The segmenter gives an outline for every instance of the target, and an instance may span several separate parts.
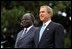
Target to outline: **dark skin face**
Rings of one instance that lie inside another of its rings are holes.
[[[23,16],[21,20],[21,26],[24,26],[22,27],[27,28],[32,25],[32,21],[30,16]]]

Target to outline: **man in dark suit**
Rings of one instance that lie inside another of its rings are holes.
[[[21,21],[21,25],[25,28],[18,33],[15,45],[15,48],[33,48],[34,46],[34,39],[33,41],[34,37],[34,34],[36,30],[36,27],[34,27],[33,22],[34,22],[34,18],[32,14],[30,13],[25,13],[22,18]]]
[[[39,31],[36,31],[34,40],[35,42],[35,48],[63,48],[64,46],[64,29],[62,25],[58,23],[53,22],[51,19],[52,15],[53,17],[53,12],[52,8],[46,5],[44,5],[40,7],[39,15],[40,19],[43,23],[43,25],[37,30]]]

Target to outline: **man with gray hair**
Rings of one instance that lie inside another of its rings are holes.
[[[39,13],[39,17],[42,22],[43,22],[42,26],[40,26],[40,28],[37,32],[36,30],[35,37],[34,39],[36,40],[34,40],[35,42],[35,48],[63,48],[64,46],[64,28],[61,24],[53,22],[51,19],[53,15],[53,11],[52,8],[46,5],[44,5],[40,7]]]
[[[36,30],[36,26],[35,28],[33,24],[34,22],[34,16],[30,13],[25,13],[22,18],[21,21],[21,26],[23,26],[25,28],[18,33],[15,45],[15,48],[33,48],[34,46],[34,39],[33,41],[34,37],[34,34]]]

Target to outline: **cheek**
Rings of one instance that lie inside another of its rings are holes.
[[[40,17],[41,22],[44,18],[43,16],[40,16]]]
[[[43,14],[44,15],[40,15],[40,20],[44,20],[46,16]]]
[[[25,23],[26,25],[31,24],[31,21],[26,21]]]
[[[47,19],[50,17],[48,13],[46,13],[45,16],[46,20]]]
[[[26,21],[22,21],[21,23],[22,25],[26,25],[28,23]]]

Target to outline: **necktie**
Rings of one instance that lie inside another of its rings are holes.
[[[44,23],[40,30],[39,37],[39,42],[40,40],[42,35],[45,29],[45,25]]]
[[[26,34],[27,28],[25,28],[21,36],[21,38]]]

